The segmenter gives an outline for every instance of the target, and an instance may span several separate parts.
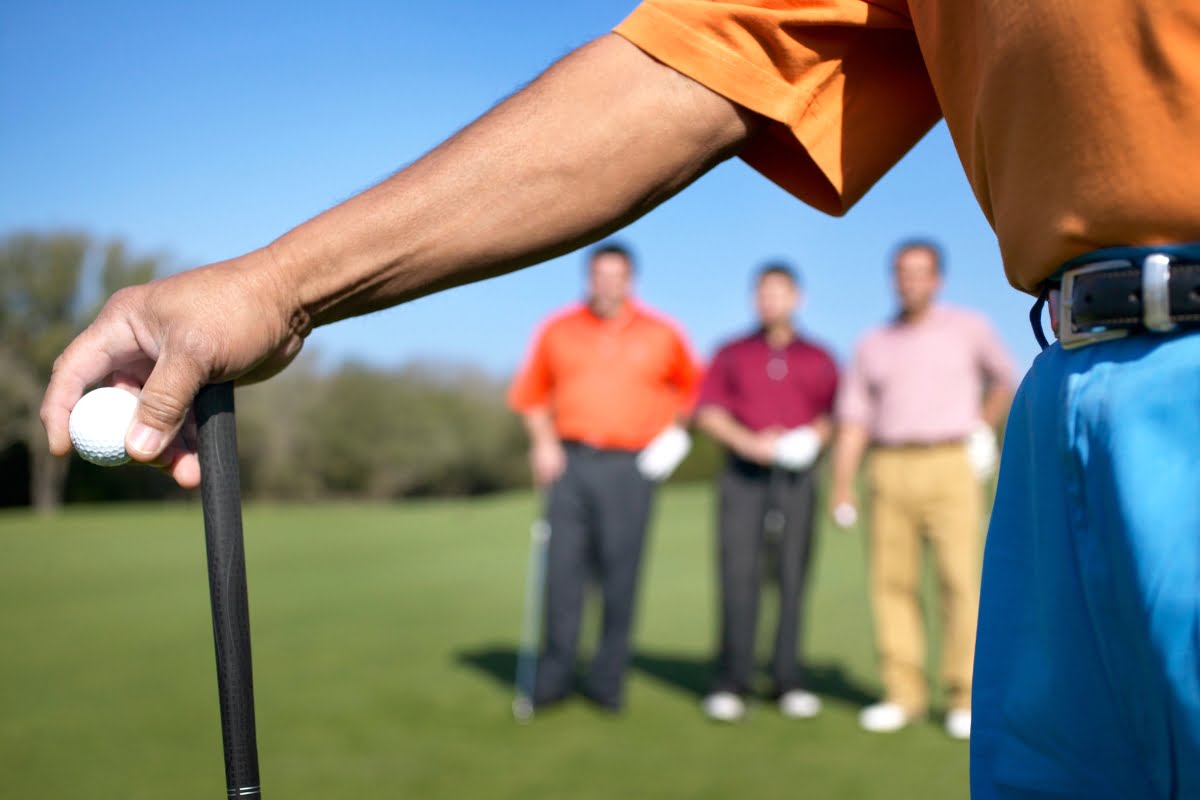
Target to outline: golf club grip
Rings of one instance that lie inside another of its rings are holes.
[[[198,451],[201,468],[201,494],[205,527],[212,616],[228,796],[232,798],[257,798],[261,796],[256,745],[248,604],[241,510],[239,473],[232,382],[203,387],[197,395],[194,407],[198,431]]]

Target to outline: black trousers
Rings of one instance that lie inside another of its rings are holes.
[[[539,660],[534,701],[543,704],[561,699],[571,692],[584,598],[589,578],[596,579],[602,598],[602,619],[600,641],[591,661],[585,692],[597,702],[615,709],[623,702],[623,679],[630,655],[630,640],[640,565],[655,485],[640,475],[635,465],[636,453],[592,448],[577,444],[567,444],[567,469],[549,491],[546,516],[551,529],[547,557],[544,628],[544,647]]]
[[[731,456],[718,482],[718,568],[720,591],[720,644],[716,659],[713,690],[746,694],[750,689],[754,671],[754,647],[762,579],[769,563],[778,583],[780,607],[770,674],[778,693],[804,688],[799,645],[802,639],[803,612],[802,605],[813,543],[816,490],[814,469],[797,472],[762,467]]]

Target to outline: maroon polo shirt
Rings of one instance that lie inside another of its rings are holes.
[[[810,423],[819,417],[831,413],[837,388],[837,367],[831,356],[822,348],[799,337],[783,348],[770,347],[762,330],[728,343],[719,349],[704,376],[696,408],[708,405],[722,407],[741,424],[754,431],[775,427],[792,428]]]

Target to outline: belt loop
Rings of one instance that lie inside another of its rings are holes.
[[[1142,265],[1142,288],[1143,324],[1150,332],[1165,333],[1172,331],[1176,326],[1171,320],[1169,291],[1170,269],[1170,258],[1162,253],[1154,253],[1145,258]]]
[[[1042,320],[1042,315],[1050,290],[1049,282],[1043,282],[1035,303],[1028,314],[1033,333],[1042,351],[1049,348],[1049,343],[1043,329]]]

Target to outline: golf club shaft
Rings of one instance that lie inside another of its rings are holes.
[[[545,588],[546,553],[550,535],[549,523],[540,517],[531,525],[531,537],[516,675],[516,699],[514,703],[514,714],[519,718],[526,718],[533,713],[533,698],[536,681],[536,669],[541,637],[541,621]]]
[[[229,798],[260,798],[260,791],[256,741],[248,606],[233,395],[233,384],[226,383],[202,387],[194,403],[198,432],[198,450],[201,468],[201,493],[205,525],[210,591],[227,788]]]
[[[785,498],[788,488],[788,474],[780,467],[770,467],[768,475],[763,529],[769,541],[774,540],[776,545],[786,525]]]

